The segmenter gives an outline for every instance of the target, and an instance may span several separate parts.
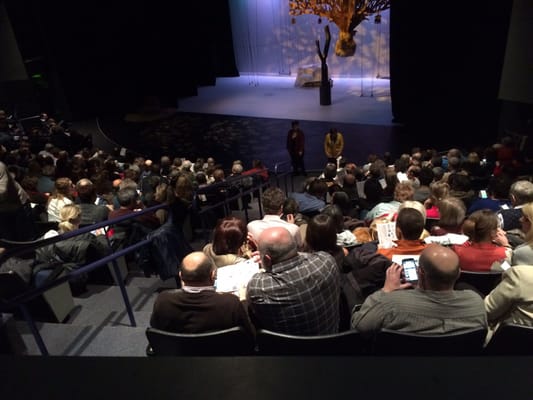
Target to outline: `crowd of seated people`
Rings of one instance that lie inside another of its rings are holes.
[[[57,226],[62,222],[61,212],[66,206],[77,205],[81,210],[81,220],[75,225],[75,229],[104,221],[127,216],[151,206],[163,204],[167,207],[113,225],[108,234],[115,249],[135,243],[150,234],[180,239],[180,257],[192,251],[182,232],[186,223],[201,224],[195,216],[202,202],[197,190],[204,184],[210,186],[218,182],[224,185],[225,173],[223,166],[216,163],[213,157],[198,158],[193,162],[181,157],[162,156],[158,161],[127,153],[123,154],[116,150],[109,153],[94,147],[90,140],[80,140],[82,135],[72,129],[67,130],[44,113],[34,123],[26,134],[22,126],[13,122],[4,112],[0,112],[1,145],[0,150],[0,239],[22,242],[40,240],[51,229],[56,232],[64,232]],[[259,159],[254,161],[248,170],[241,162],[236,169],[248,181],[265,183],[268,179],[268,170]],[[240,184],[235,178],[227,186]]]
[[[338,167],[339,177],[326,176],[307,179],[303,192],[286,197],[280,189],[270,188],[263,193],[264,217],[247,225],[248,240],[255,244],[261,270],[249,280],[243,303],[254,328],[299,335],[319,335],[351,329],[370,335],[384,329],[431,335],[463,332],[477,327],[492,331],[504,320],[532,326],[533,320],[531,277],[533,273],[532,242],[533,177],[530,164],[520,157],[502,167],[498,155],[498,145],[465,155],[457,148],[444,155],[418,149],[394,162],[374,155],[369,163],[359,167],[352,161]],[[486,296],[457,284],[462,270],[501,271],[501,282]],[[354,227],[342,223],[358,220],[357,229],[369,229],[369,240],[345,246],[338,235],[346,230],[356,239]],[[394,239],[383,244],[371,229],[380,223],[394,223]],[[418,259],[416,281],[408,280],[400,260],[406,257]],[[221,256],[213,252],[214,241],[205,248],[214,266]],[[350,187],[344,193],[343,182],[359,183],[356,197]],[[301,212],[311,200],[318,205],[307,215]],[[432,239],[451,234],[449,241],[432,244]],[[234,245],[231,261],[238,261],[239,253]],[[310,190],[318,182],[324,182],[323,188],[334,189]],[[238,242],[243,244],[244,231],[241,227]],[[334,202],[336,192],[343,194]]]
[[[1,134],[0,161],[4,164],[5,181],[10,180],[20,194],[18,202],[29,216],[38,222],[59,222],[59,211],[64,205],[74,203],[82,205],[84,218],[82,225],[121,215],[118,192],[128,183],[139,195],[136,209],[169,202],[178,176],[185,176],[191,181],[193,192],[205,185],[220,183],[220,191],[212,190],[206,195],[215,197],[203,202],[206,198],[194,199],[195,205],[209,205],[224,200],[226,189],[243,183],[224,171],[224,166],[215,163],[214,157],[203,158],[199,157],[193,162],[185,158],[164,155],[158,160],[149,160],[141,156],[125,155],[118,153],[108,153],[93,147],[90,140],[79,140],[81,134],[73,129],[67,129],[45,113],[25,132],[3,110],[0,114],[0,130]],[[234,164],[233,170],[243,177],[243,181],[268,182],[268,170],[260,160],[255,160],[248,169],[241,162]],[[26,234],[22,236],[3,228],[1,237],[23,240],[35,239],[35,234],[26,229]],[[157,213],[160,225],[167,221],[168,215],[163,210]],[[225,215],[221,211],[212,222],[213,227],[217,218]],[[91,206],[91,202],[96,206],[107,206],[96,208]],[[248,197],[243,205],[247,208]]]
[[[507,317],[520,313],[521,317],[512,319],[532,326],[530,289],[527,278],[519,279],[518,273],[533,268],[531,232],[533,185],[530,161],[516,149],[509,160],[508,142],[465,153],[458,149],[450,149],[444,156],[431,149],[415,149],[395,160],[389,155],[372,155],[361,165],[347,157],[332,177],[328,168],[327,177],[310,179],[304,193],[289,195],[296,203],[287,202],[287,194],[273,185],[262,192],[263,218],[245,224],[222,214],[215,214],[213,240],[193,264],[209,264],[201,278],[190,272],[182,290],[194,293],[217,290],[212,271],[224,267],[225,258],[236,264],[254,258],[262,269],[248,282],[243,305],[253,326],[285,333],[312,335],[331,333],[344,329],[372,332],[386,327],[418,333],[435,334],[497,324]],[[29,176],[43,177],[41,186],[50,188],[50,157],[55,164],[52,193],[44,193],[48,202],[83,204],[90,201],[108,208],[108,219],[160,202],[169,204],[166,214],[145,216],[142,223],[152,231],[167,223],[182,226],[198,202],[209,202],[207,191],[197,191],[211,185],[220,189],[217,196],[230,187],[229,173],[212,159],[189,161],[180,157],[165,156],[156,162],[139,157],[128,160],[90,148],[82,148],[72,153],[55,145],[43,147],[44,153],[33,153],[27,143],[14,148],[2,148],[0,170],[2,202],[0,208],[2,221],[12,217],[5,209],[23,210],[30,198],[19,183]],[[459,289],[456,285],[460,272],[468,269],[480,271],[502,270],[502,280],[484,300],[478,293]],[[408,282],[397,256],[418,258],[418,280]],[[431,235],[460,234],[466,239],[459,244],[428,244],[425,231],[431,231]],[[348,229],[357,238],[354,225],[369,232],[366,242],[344,242],[337,236]],[[334,200],[343,217],[342,229],[330,207],[336,192],[343,192],[349,200]],[[376,228],[381,223],[392,224],[389,240],[382,241]],[[173,314],[173,318],[185,318],[195,311],[180,304],[182,310]],[[84,178],[92,183],[97,196],[84,194]],[[261,176],[264,172],[259,162],[254,162],[253,171]],[[508,304],[510,308],[496,310],[495,300]],[[485,203],[478,200],[485,192],[494,201]],[[246,175],[244,168],[234,167],[234,174]],[[416,303],[415,317],[408,307],[411,302]],[[510,282],[519,287],[515,292],[507,290]],[[314,206],[306,216],[307,207],[311,200]],[[186,269],[191,260],[187,259],[180,265]],[[243,251],[243,245],[250,245],[249,252]],[[340,306],[344,298],[349,307]],[[297,219],[288,209],[300,214]]]

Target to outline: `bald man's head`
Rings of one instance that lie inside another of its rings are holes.
[[[419,282],[424,289],[433,290],[452,290],[458,277],[460,272],[459,263],[459,259],[456,253],[449,248],[436,244],[429,244],[422,252],[419,260],[419,264],[423,278]]]
[[[204,252],[196,251],[187,255],[182,261],[180,273],[180,277],[185,285],[190,286],[195,286],[212,285],[214,282],[216,268],[212,261]]]
[[[258,248],[263,263],[263,267],[267,268],[272,265],[293,257],[297,254],[297,247],[296,242],[288,230],[282,227],[272,227],[264,230],[258,237]]]
[[[96,199],[97,195],[96,190],[92,181],[86,178],[81,178],[76,184],[76,188],[78,195],[79,200],[80,199],[81,203],[93,203]]]

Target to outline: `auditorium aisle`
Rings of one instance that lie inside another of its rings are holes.
[[[75,307],[64,323],[37,322],[38,328],[50,355],[60,356],[144,356],[147,344],[145,330],[149,325],[149,321],[154,301],[159,291],[163,289],[175,287],[175,281],[171,279],[163,282],[157,277],[151,277],[147,278],[138,273],[133,275],[129,273],[126,288],[133,311],[137,326],[132,327],[121,295],[119,286],[89,285],[86,293],[74,298]],[[8,325],[12,342],[15,346],[17,354],[32,355],[41,355],[34,338],[25,320],[11,320]]]
[[[144,332],[148,326],[155,299],[161,290],[176,287],[174,278],[164,281],[157,276],[147,277],[136,267],[134,262],[129,262],[126,280],[126,288],[136,322],[136,327],[132,327],[118,286],[88,284],[86,292],[74,298],[75,308],[63,323],[37,322],[38,328],[50,355],[57,356],[104,356],[115,357],[146,356],[145,351],[148,343]],[[10,337],[17,354],[36,355],[41,354],[27,323],[22,319],[16,320],[9,316],[7,326]],[[198,229],[193,236],[189,236],[191,245],[194,250],[201,250],[210,238],[210,230],[203,231]],[[249,220],[260,218],[258,203],[255,198],[250,204],[251,209],[247,210]],[[304,183],[302,177],[297,177],[293,182],[287,183],[286,189],[290,191]],[[245,211],[234,211],[231,213],[246,220]],[[283,187],[285,182],[280,181]]]

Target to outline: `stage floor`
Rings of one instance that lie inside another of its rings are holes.
[[[124,121],[124,115],[100,120],[100,127],[107,138],[138,153],[157,158],[163,153],[175,156],[195,157],[212,155],[221,162],[232,164],[232,160],[242,159],[248,166],[254,158],[259,158],[269,167],[289,162],[285,147],[286,136],[291,120],[299,120],[306,136],[306,168],[311,169],[323,169],[326,159],[323,150],[324,135],[332,126],[340,130],[345,136],[345,157],[357,163],[364,163],[369,153],[382,154],[387,151],[397,152],[409,150],[407,141],[398,134],[400,126],[392,123],[390,88],[390,79],[333,78],[332,105],[320,106],[319,87],[295,87],[295,77],[244,75],[231,78],[217,78],[216,85],[200,87],[197,96],[179,98],[175,115],[165,122],[165,128],[161,130],[158,121],[148,125]]]
[[[333,78],[332,97],[332,104],[327,106],[320,105],[318,87],[294,87],[296,77],[247,75],[241,75],[240,77],[218,78],[215,86],[199,87],[197,96],[179,99],[178,110],[184,112],[286,119],[391,126],[392,122],[390,87],[390,79],[366,78]]]

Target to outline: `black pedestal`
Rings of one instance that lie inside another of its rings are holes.
[[[328,81],[328,85],[321,84],[320,89],[320,105],[331,105],[331,86]]]

